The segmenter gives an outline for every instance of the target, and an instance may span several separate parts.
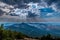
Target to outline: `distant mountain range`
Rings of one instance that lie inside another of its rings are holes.
[[[8,30],[9,29],[13,31],[15,30],[15,31],[24,33],[25,34],[29,36],[35,37],[39,37],[43,35],[50,34],[52,34],[54,36],[60,36],[60,25],[59,24],[47,23],[14,23],[16,24],[9,25],[5,25],[5,28]]]

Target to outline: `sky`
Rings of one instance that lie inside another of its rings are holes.
[[[4,2],[0,2],[0,3],[2,3],[2,5],[0,4],[1,7],[0,8],[3,11],[7,13],[12,13],[8,15],[11,15],[9,16],[10,17],[10,16],[18,16],[19,20],[22,20],[20,21],[21,22],[21,21],[24,22],[25,21],[25,22],[60,22],[60,11],[59,11],[60,10],[60,0],[38,0],[37,2],[33,2],[34,0],[28,3],[22,3],[22,5],[25,5],[26,4],[28,6],[27,8],[14,8],[14,5],[11,5],[10,6],[8,4]],[[10,10],[10,7],[12,10]],[[14,11],[13,13],[12,11]],[[17,5],[17,4],[14,4]],[[9,19],[8,22],[9,22]],[[4,5],[2,6],[2,5]],[[17,17],[16,18],[17,19]],[[36,1],[36,0],[35,1]],[[24,2],[24,1],[23,1]],[[6,6],[5,6],[6,5]],[[25,6],[24,6],[25,7]],[[5,7],[5,8],[4,7]],[[7,11],[8,10],[8,11]],[[12,19],[11,20],[12,20]]]
[[[24,19],[30,19],[25,21],[31,21],[32,22],[33,19],[34,22],[41,22],[40,20],[42,19],[43,20],[42,22],[45,22],[46,21],[46,22],[60,22],[60,19],[59,18],[60,18],[60,11],[59,10],[60,10],[60,5],[59,4],[60,4],[60,1],[59,0],[40,0],[40,3],[38,2],[37,3],[34,3],[34,2],[29,2],[29,3],[27,3],[27,6],[30,6],[27,8],[25,9],[16,8],[16,9],[14,9],[14,12],[16,15],[19,15],[20,19],[24,20]],[[31,19],[31,20],[30,20]]]

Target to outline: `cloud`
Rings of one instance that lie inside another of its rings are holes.
[[[1,2],[0,3],[0,10],[2,10],[4,12],[9,13],[10,12],[13,7],[14,9],[14,6],[6,4],[7,3]]]
[[[47,16],[52,16],[54,14],[52,13],[48,13]]]
[[[34,2],[31,3],[30,1],[29,3],[26,3],[26,6],[29,6],[29,8],[28,7],[25,10],[24,8],[19,8],[18,9],[17,8],[15,9],[14,7],[15,7],[14,5],[9,5],[7,3],[4,3],[4,2],[0,2],[0,8],[3,12],[8,13],[10,12],[10,13],[15,13],[16,15],[18,15],[19,18],[21,20],[21,19],[28,19],[26,21],[31,21],[32,20],[32,21],[39,22],[40,21],[41,22],[41,21],[48,21],[49,22],[49,21],[54,21],[55,22],[55,21],[57,22],[57,21],[60,21],[60,19],[59,18],[57,18],[57,15],[60,15],[58,13],[60,13],[60,5],[59,5],[60,4],[60,1],[59,0],[39,0],[40,1],[35,3]],[[44,14],[42,15],[44,17],[44,19],[41,17],[41,14]],[[52,17],[51,19],[50,16],[53,16],[56,17],[56,18],[54,18]],[[11,8],[14,10],[14,12],[11,11]],[[55,14],[57,14],[56,16]],[[47,16],[46,18],[45,16]],[[21,7],[19,6],[19,7]],[[31,8],[29,9],[29,8]],[[43,10],[41,11],[41,10]],[[53,13],[53,12],[55,12]],[[17,5],[17,4],[16,4]],[[38,4],[38,5],[37,5]],[[25,7],[25,6],[24,6]],[[54,15],[53,15],[54,14]],[[48,18],[47,18],[48,17]]]
[[[37,15],[36,14],[29,11],[28,14],[27,18],[28,17],[36,17]]]

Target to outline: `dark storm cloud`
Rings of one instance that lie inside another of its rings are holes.
[[[52,3],[56,3],[60,0],[45,0],[43,1],[47,2],[48,5],[51,5]]]
[[[51,6],[53,4],[56,6],[57,10],[60,10],[60,0],[42,0],[46,3],[47,3],[48,6]]]
[[[10,0],[0,0],[0,1],[4,2],[8,4],[19,4],[23,1],[26,3],[33,2],[41,2],[41,0],[13,0],[14,1]],[[55,4],[57,1],[57,4],[60,0],[42,0],[48,3],[49,5],[54,2]]]
[[[48,3],[57,2],[60,0],[42,0]]]
[[[26,3],[33,2],[37,2],[41,3],[42,0],[15,0],[11,1],[13,0],[0,0],[0,1],[8,4],[13,5],[17,4],[19,7],[20,5],[22,2],[22,1]],[[60,0],[43,0],[45,2],[49,5],[48,6],[52,4],[52,3],[56,3],[57,8],[60,8]]]
[[[60,10],[60,1],[59,2],[58,1],[56,5],[58,10],[59,8]]]
[[[1,17],[4,13],[1,9],[0,11],[0,15]]]
[[[33,2],[40,2],[40,0],[4,0],[0,0],[1,1],[8,4],[19,4],[23,1],[26,3]]]
[[[37,15],[29,11],[28,12],[28,16],[26,17],[36,17]]]

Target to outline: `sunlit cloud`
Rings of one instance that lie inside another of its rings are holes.
[[[2,4],[0,4],[1,7],[0,8],[3,12],[7,13],[10,16],[12,17],[12,16],[19,17],[20,20],[24,20],[25,19],[25,21],[31,21],[32,20],[36,22],[38,21],[38,22],[40,21],[41,22],[40,20],[43,20],[43,23],[44,21],[48,21],[49,22],[54,20],[54,23],[55,21],[57,22],[57,21],[59,21],[60,19],[59,19],[59,16],[60,16],[60,11],[59,11],[60,9],[59,9],[59,5],[60,4],[58,0],[52,0],[52,1],[50,0],[47,1],[46,0],[39,0],[39,2],[34,2],[32,1],[27,3],[26,2],[24,3],[24,0],[21,5],[24,5],[24,7],[20,8],[17,7],[15,8],[15,5],[17,6],[20,6],[18,4],[10,5],[4,2],[0,2]],[[2,5],[4,5],[2,6]],[[36,19],[34,20],[34,19]],[[56,20],[55,20],[56,19]]]

